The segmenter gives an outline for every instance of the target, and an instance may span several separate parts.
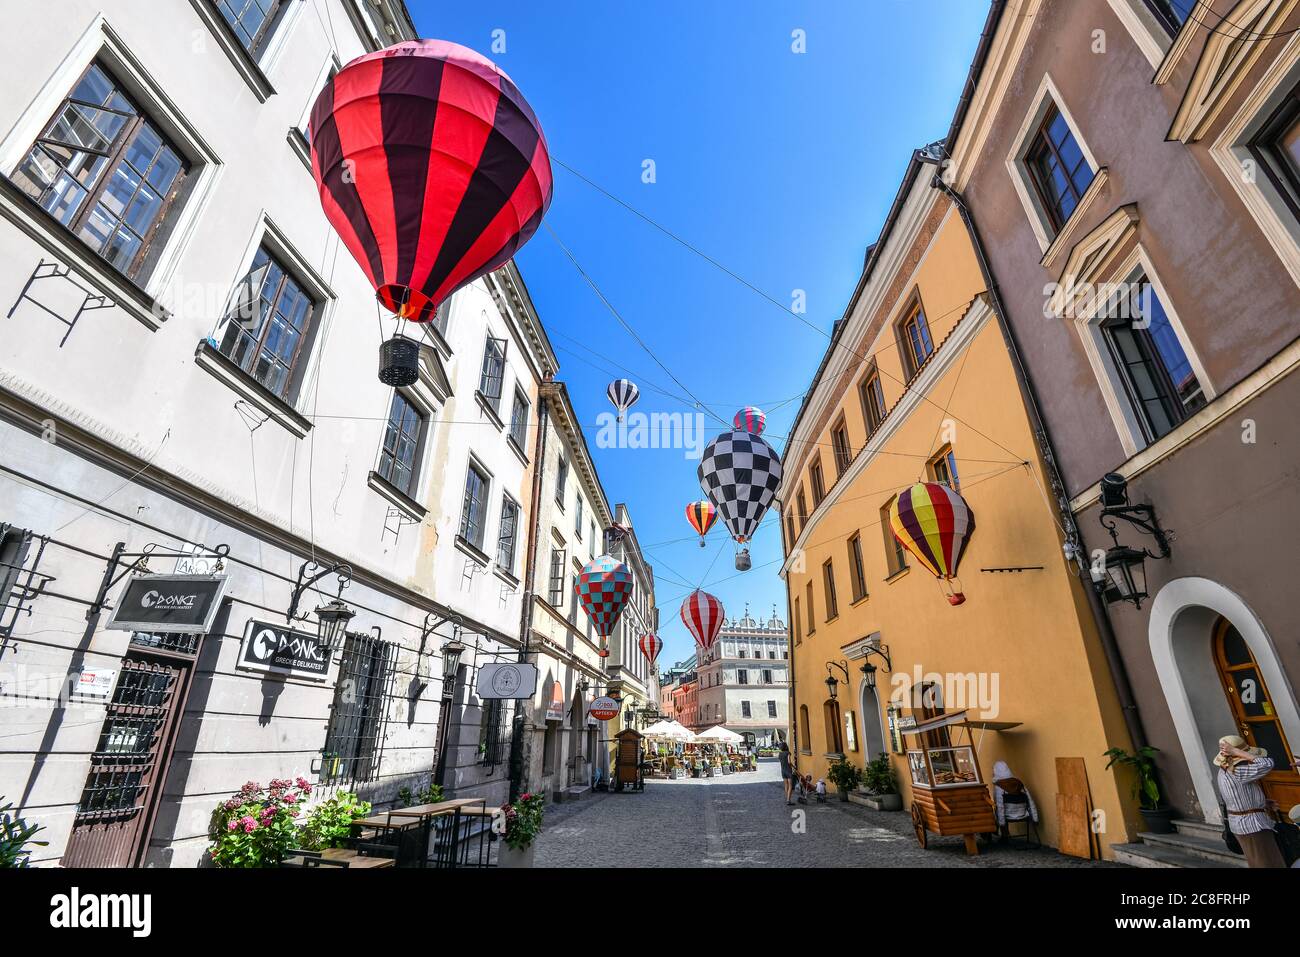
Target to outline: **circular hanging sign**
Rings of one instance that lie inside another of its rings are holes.
[[[619,703],[613,698],[606,696],[602,696],[593,700],[589,706],[589,714],[594,718],[601,721],[609,720],[618,716],[620,709]]]

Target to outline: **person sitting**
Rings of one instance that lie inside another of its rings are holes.
[[[1031,823],[1037,835],[1038,810],[1032,795],[1022,781],[1013,776],[1007,762],[997,761],[994,766],[992,787],[995,806],[995,816],[1003,842],[1010,838],[1010,824],[1016,822],[1026,822],[1026,839]]]

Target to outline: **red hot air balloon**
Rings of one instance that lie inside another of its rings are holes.
[[[688,504],[686,508],[686,515],[690,524],[700,536],[700,547],[705,547],[705,537],[707,533],[716,522],[718,517],[716,507],[706,499]]]
[[[639,639],[638,644],[641,652],[652,668],[662,647],[662,642],[654,633],[647,633]]]
[[[709,650],[715,642],[725,616],[725,612],[722,603],[714,596],[697,588],[681,605],[681,617],[688,630],[692,633],[698,646],[705,651]]]
[[[309,126],[313,169],[325,214],[370,281],[381,304],[395,314],[418,322],[431,320],[439,303],[472,280],[506,263],[535,232],[550,203],[553,183],[548,151],[538,119],[511,80],[491,61],[467,48],[444,40],[407,41],[353,60],[327,82],[312,110]]]
[[[895,537],[930,572],[951,585],[963,554],[975,529],[975,515],[960,494],[943,484],[918,482],[900,494],[890,508],[890,526]],[[966,600],[960,589],[955,589],[947,596],[951,604],[958,605]]]
[[[600,657],[609,657],[605,639],[610,635],[621,616],[624,606],[633,593],[632,575],[628,566],[608,555],[602,555],[594,559],[582,568],[575,583],[575,592],[585,612],[592,622],[594,629],[601,639]]]

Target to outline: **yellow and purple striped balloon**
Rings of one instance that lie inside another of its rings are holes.
[[[955,576],[963,553],[975,529],[974,515],[962,496],[945,485],[936,483],[918,482],[900,494],[890,508],[890,524],[894,536],[922,565],[938,578],[949,579]]]

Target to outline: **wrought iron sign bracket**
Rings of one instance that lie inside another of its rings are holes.
[[[87,620],[108,608],[107,597],[112,588],[133,572],[149,572],[148,563],[152,558],[193,558],[196,554],[192,551],[160,550],[156,544],[150,543],[139,552],[126,552],[126,542],[117,542],[111,555],[95,599],[89,606],[86,614]],[[215,571],[221,571],[229,554],[229,545],[221,544],[209,549],[205,546],[201,547],[202,552],[216,557]],[[114,575],[120,565],[121,571]]]
[[[1107,529],[1117,547],[1119,543],[1116,527],[1116,519],[1121,519],[1153,538],[1159,551],[1153,552],[1145,548],[1141,549],[1146,556],[1153,559],[1167,559],[1171,553],[1170,543],[1175,537],[1172,531],[1165,530],[1159,525],[1154,506],[1147,504],[1121,505],[1103,507],[1098,521]]]

